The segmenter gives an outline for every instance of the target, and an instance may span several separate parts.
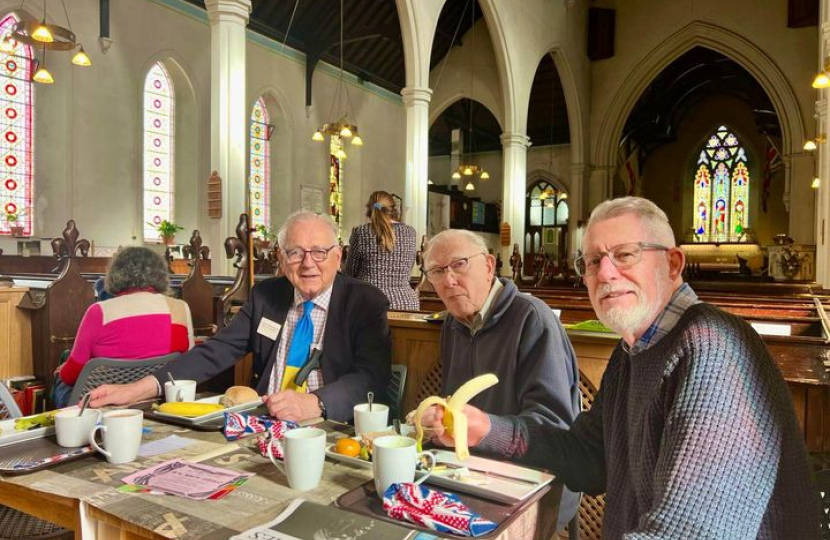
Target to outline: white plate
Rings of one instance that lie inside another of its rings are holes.
[[[489,483],[482,485],[460,481],[436,472],[426,479],[426,483],[445,487],[457,492],[463,492],[477,495],[483,498],[511,504],[524,500],[543,487],[551,482],[555,477],[551,474],[501,461],[472,456],[462,462],[454,452],[446,450],[432,450],[438,464],[446,463],[471,468],[477,478],[486,477]]]
[[[49,435],[54,434],[55,430],[54,426],[41,427],[24,431],[16,431],[14,427],[15,425],[15,419],[8,419],[0,421],[0,447],[24,441],[41,438]]]
[[[358,467],[367,468],[372,469],[372,462],[363,460],[355,457],[345,456],[334,451],[335,444],[328,445],[325,452],[327,456],[334,460],[339,461]],[[401,424],[401,434],[404,436],[413,436],[415,430],[414,427],[406,424]],[[385,431],[389,431],[390,436],[394,434],[394,426],[388,426]],[[352,439],[360,441],[361,437],[355,436]]]
[[[152,411],[155,415],[186,420],[193,423],[200,423],[209,420],[222,417],[227,412],[239,412],[254,409],[262,405],[261,400],[237,405],[195,417],[185,417],[181,415],[177,415],[163,412],[159,410]],[[201,403],[209,403],[218,404],[223,396],[221,395],[214,396],[198,399],[194,402]]]

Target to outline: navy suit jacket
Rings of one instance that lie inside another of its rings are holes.
[[[391,373],[391,337],[387,317],[389,303],[385,295],[372,285],[338,273],[334,282],[326,321],[321,362],[325,386],[314,392],[324,404],[329,418],[338,421],[352,420],[354,404],[365,403],[369,390],[377,396],[385,396]],[[250,298],[228,325],[208,341],[175,359],[157,371],[156,377],[163,384],[168,371],[177,379],[206,380],[232,366],[247,353],[253,352],[253,371],[251,386],[256,388],[260,395],[267,393],[270,376],[282,332],[273,340],[257,332],[261,319],[266,318],[283,326],[294,297],[293,286],[285,277],[269,279],[259,283],[251,290]]]

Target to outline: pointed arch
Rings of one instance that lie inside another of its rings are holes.
[[[255,229],[263,228],[269,231],[271,227],[270,210],[270,194],[271,170],[270,163],[272,126],[268,109],[263,97],[259,97],[255,102],[251,110],[249,130],[249,174],[248,178],[249,202],[251,217],[251,224]],[[260,236],[265,237],[260,233],[256,233]]]
[[[164,220],[174,222],[175,207],[174,203],[175,161],[175,91],[171,77],[162,62],[156,62],[148,70],[144,80],[143,101],[143,202],[143,237],[145,242],[160,242],[156,228]]]
[[[34,184],[34,89],[31,80],[32,74],[33,52],[31,46],[12,40],[13,49],[9,52],[0,52],[0,213],[6,217],[0,221],[0,234],[11,234],[11,227],[22,227],[22,234],[29,236],[33,234],[34,214],[33,202]],[[0,18],[0,34],[6,34],[21,18],[14,13],[9,13]]]

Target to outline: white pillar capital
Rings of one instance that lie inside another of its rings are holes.
[[[415,106],[423,106],[428,107],[430,103],[433,92],[430,88],[418,87],[405,87],[401,90],[404,106],[407,108]]]
[[[518,147],[527,148],[531,146],[530,138],[523,133],[515,132],[505,132],[501,134],[500,139],[504,148]]]
[[[233,23],[247,25],[251,11],[252,11],[251,0],[205,0],[205,4],[211,25],[215,25],[221,23]]]

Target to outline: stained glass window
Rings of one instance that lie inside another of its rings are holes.
[[[270,172],[269,163],[270,147],[269,116],[264,100],[260,97],[255,103],[251,114],[249,144],[249,169],[250,173],[249,180],[250,204],[253,227],[263,226],[266,230],[270,230]]]
[[[0,234],[11,234],[14,227],[14,234],[33,235],[34,212],[32,203],[34,189],[33,170],[34,113],[33,104],[33,86],[31,82],[33,52],[30,46],[11,40],[12,50],[8,52],[0,52],[0,129],[0,215]],[[14,15],[9,14],[0,21],[0,35],[6,35],[18,20]]]
[[[329,191],[330,213],[338,228],[338,239],[341,235],[342,195],[343,170],[342,163],[345,158],[345,154],[340,136],[332,135],[330,145],[330,182]]]
[[[693,226],[695,240],[699,242],[739,242],[746,241],[745,232],[748,226],[749,196],[750,175],[747,166],[746,152],[735,135],[725,126],[720,126],[717,131],[710,136],[699,154],[694,180],[693,213]]]
[[[162,63],[156,63],[147,74],[144,87],[144,135],[143,192],[144,200],[143,215],[144,219],[143,234],[145,242],[161,242],[156,227],[164,220],[174,222],[174,148],[175,100],[172,82]]]

